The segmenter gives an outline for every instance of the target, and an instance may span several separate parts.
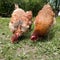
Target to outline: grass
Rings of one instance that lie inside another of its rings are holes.
[[[30,36],[33,30],[33,29],[29,32],[27,33],[22,37],[20,37],[22,38],[18,40],[20,40],[19,43],[12,44],[10,40],[10,38],[12,34],[9,29],[8,26],[10,18],[0,18],[0,60],[60,60],[60,17],[55,18],[57,19],[57,23],[56,24],[53,28],[48,35],[47,37],[46,35],[46,38],[41,39],[36,42],[32,42],[30,39]],[[31,27],[33,28],[33,26]]]

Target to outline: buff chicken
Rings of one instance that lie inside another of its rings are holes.
[[[33,32],[31,36],[31,40],[36,41],[39,37],[43,37],[44,36],[48,33],[50,29],[56,22],[55,18],[55,14],[52,9],[50,5],[49,4],[45,4],[47,5],[44,5],[42,9],[38,12],[38,14],[35,19],[34,24],[34,28]]]
[[[11,19],[9,23],[9,27],[11,31],[13,34],[11,38],[11,40],[13,43],[19,39],[17,38],[23,35],[23,33],[27,32],[30,27],[32,23],[32,19],[31,21],[32,17],[32,11],[26,11],[26,13],[23,9],[19,8],[17,4],[15,6],[15,10],[13,11]]]

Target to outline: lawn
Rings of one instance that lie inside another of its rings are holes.
[[[9,29],[8,26],[10,18],[0,18],[0,60],[60,60],[60,17],[58,17],[56,18],[57,22],[56,25],[53,27],[48,35],[49,36],[44,37],[46,38],[41,38],[37,41],[36,42],[32,42],[30,39],[30,36],[33,30],[32,28],[31,31],[27,32],[29,33],[24,34],[24,36],[20,38],[18,43],[12,44],[10,38],[12,34]],[[33,29],[33,24],[32,27]]]

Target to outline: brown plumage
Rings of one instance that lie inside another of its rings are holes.
[[[12,39],[11,37],[12,42],[17,41],[18,37],[22,35],[23,33],[27,32],[27,31],[32,23],[32,19],[31,21],[32,17],[32,11],[28,11],[26,12],[22,9],[17,6],[19,5],[15,5],[15,10],[13,11],[11,19],[9,25],[10,30],[13,32]]]
[[[47,34],[47,33],[52,25],[53,25],[54,21],[54,17],[55,15],[53,11],[52,10],[51,6],[48,4],[44,5],[44,6],[38,13],[38,14],[35,19],[34,24],[34,30],[31,37],[31,40],[36,40],[38,37],[43,36],[46,34]]]

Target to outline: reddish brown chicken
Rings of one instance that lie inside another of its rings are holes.
[[[38,14],[35,19],[34,24],[34,30],[31,37],[31,40],[35,41],[36,40],[41,36],[42,36],[46,35],[49,30],[54,23],[56,22],[54,18],[55,16],[54,12],[52,10],[51,6],[48,4],[44,5],[44,6],[38,13]]]
[[[12,42],[13,42],[17,41],[18,37],[22,35],[23,33],[27,32],[27,31],[31,25],[32,23],[32,19],[31,21],[32,17],[32,11],[28,11],[26,12],[22,9],[19,8],[18,5],[15,5],[15,10],[13,11],[11,19],[9,25],[10,30],[14,33],[13,34],[11,38]]]

